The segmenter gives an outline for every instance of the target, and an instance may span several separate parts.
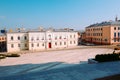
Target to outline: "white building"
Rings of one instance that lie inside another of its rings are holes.
[[[28,50],[28,39],[29,41],[28,37],[28,33],[24,32],[9,32],[11,33],[7,33],[7,52],[14,52],[24,50]]]
[[[19,32],[8,32],[7,35],[7,52],[15,52],[24,50],[37,51],[49,49],[57,49],[64,48],[73,47],[78,45],[78,33],[74,31],[60,30],[48,30],[46,31],[35,31]]]

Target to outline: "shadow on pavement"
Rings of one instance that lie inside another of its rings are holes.
[[[24,64],[20,65],[6,66],[0,66],[0,80],[93,80],[93,79],[102,77],[106,76],[120,73],[120,68],[119,70],[120,64],[119,66],[120,62],[119,61],[117,62],[100,63],[96,64],[80,64],[82,63],[76,64],[70,64],[62,62],[52,62],[40,64]],[[83,60],[82,62],[84,62]]]

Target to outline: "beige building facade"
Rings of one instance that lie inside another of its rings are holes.
[[[114,21],[112,21],[99,23],[91,25],[87,27],[86,28],[86,32],[85,30],[86,34],[86,42],[88,42],[98,44],[110,44],[108,45],[113,44],[120,44],[120,21],[118,20]]]

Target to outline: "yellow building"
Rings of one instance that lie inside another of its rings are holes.
[[[86,28],[86,32],[85,30],[86,34],[86,42],[88,42],[96,44],[119,44],[120,42],[120,20],[117,20],[117,17],[115,21],[103,22],[91,25],[87,27]]]

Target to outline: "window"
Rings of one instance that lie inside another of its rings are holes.
[[[120,27],[118,27],[118,30],[120,30]]]
[[[116,37],[116,32],[114,32],[114,37]]]
[[[20,40],[20,36],[18,36],[18,40]]]
[[[31,46],[34,47],[34,44],[32,42]]]
[[[75,40],[74,43],[75,44],[76,44]]]
[[[18,44],[18,47],[20,47],[20,44]]]
[[[66,42],[64,42],[64,45],[66,45]]]
[[[57,42],[55,42],[56,47],[57,46]]]
[[[13,40],[13,36],[11,36],[11,40]]]
[[[28,37],[24,36],[24,39],[27,40],[27,38]]]
[[[114,30],[116,30],[116,27],[114,27]]]
[[[72,38],[72,35],[70,35],[70,38]]]
[[[44,43],[41,45],[44,46]]]
[[[37,43],[37,47],[39,47],[39,43]]]
[[[72,44],[72,41],[70,41],[70,44]]]
[[[107,39],[104,40],[107,42]]]
[[[62,42],[60,42],[60,45],[62,45]]]
[[[120,37],[120,32],[118,32],[118,37]]]
[[[14,44],[11,44],[11,48],[14,48]]]
[[[60,39],[62,39],[61,35],[59,38]]]

